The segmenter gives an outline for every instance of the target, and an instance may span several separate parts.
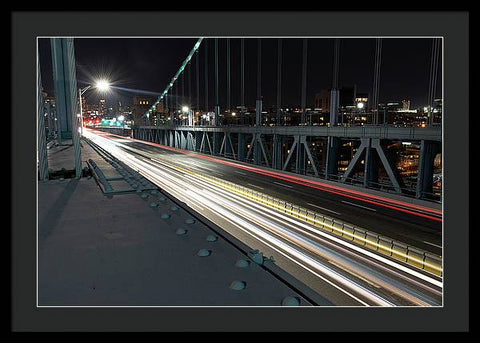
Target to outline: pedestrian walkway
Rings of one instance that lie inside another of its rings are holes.
[[[93,177],[83,177],[79,179],[58,179],[38,183],[38,306],[279,306],[287,304],[311,305],[298,290],[255,262],[212,227],[206,225],[159,190],[152,190],[106,197]],[[91,158],[111,176],[110,165],[83,141],[82,162]],[[57,152],[57,167],[69,152],[68,148]]]

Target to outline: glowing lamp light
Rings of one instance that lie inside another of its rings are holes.
[[[187,106],[183,106],[182,108],[182,112],[184,112],[185,113],[189,111],[189,107]]]
[[[362,102],[358,102],[357,104],[357,108],[360,109],[364,108],[364,103]]]
[[[119,119],[117,120],[121,122],[124,121],[125,117],[122,115],[121,115],[116,119]]]
[[[110,83],[106,80],[102,79],[103,80],[98,80],[96,83],[96,88],[100,91],[104,92],[108,91],[110,87]]]
[[[232,116],[236,116],[236,113],[234,112],[231,113]]]

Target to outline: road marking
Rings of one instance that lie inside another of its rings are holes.
[[[311,203],[307,203],[307,204],[320,209],[334,213],[338,215],[341,215],[341,213],[335,211],[322,207],[319,206]]]
[[[251,186],[256,187],[263,190],[264,188],[261,187],[250,183],[246,183]]]
[[[422,242],[436,247],[442,249],[442,246],[437,245],[426,241],[424,241]]]
[[[287,185],[277,182],[274,181],[273,183],[275,183],[275,184],[290,188],[293,188],[293,186]]]
[[[379,289],[383,288],[379,285],[363,277],[357,273],[352,270],[351,268],[347,268],[336,262],[331,260],[328,260],[329,263],[341,269],[346,271],[352,275],[353,275],[365,282],[369,284],[378,289]]]
[[[237,173],[242,175],[246,175],[248,174],[238,171],[234,171]]]
[[[376,212],[376,209],[374,209],[360,205],[346,201],[341,200],[343,201],[341,202],[348,204],[362,208],[372,211]]]

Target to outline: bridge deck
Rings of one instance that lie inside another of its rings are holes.
[[[40,181],[38,188],[38,306],[64,306],[68,305],[89,306],[199,306],[206,305],[279,306],[285,296],[301,296],[291,288],[258,265],[251,263],[246,269],[234,266],[238,260],[248,258],[243,253],[221,237],[215,242],[206,241],[207,236],[216,234],[210,228],[198,221],[189,225],[184,221],[191,216],[181,208],[174,211],[171,207],[175,205],[170,199],[160,200],[161,194],[149,196],[145,201],[137,194],[116,195],[110,199],[103,195],[93,178]],[[246,281],[247,286],[244,290],[236,291],[228,288],[234,280]],[[95,158],[95,153],[84,143],[82,159]],[[213,253],[207,257],[198,257],[197,252],[201,249],[209,249]],[[175,234],[180,227],[189,231],[184,235]],[[160,205],[153,210],[149,205],[154,200]],[[171,214],[169,219],[160,218],[163,213]],[[310,304],[302,297],[301,306]],[[100,163],[101,159],[97,154],[96,161]]]

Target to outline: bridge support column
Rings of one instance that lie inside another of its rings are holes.
[[[388,158],[380,143],[380,139],[372,139],[372,147],[376,150],[386,172],[394,188],[397,193],[402,193],[403,182],[401,176],[400,176],[395,164]],[[378,181],[378,175],[377,178]]]
[[[282,150],[283,144],[283,136],[276,134],[275,134],[273,138],[273,145],[272,164],[272,168],[277,169],[282,169],[283,163],[283,148]]]
[[[224,155],[225,157],[229,157],[235,159],[236,159],[236,155],[235,152],[231,138],[231,136],[229,132],[225,132],[224,145]]]
[[[180,149],[180,136],[178,131],[174,130],[174,139],[173,146],[178,149]]]
[[[253,133],[252,138],[249,149],[247,153],[246,160],[248,160],[253,151],[253,160],[254,164],[259,165],[261,164],[262,156],[266,166],[270,166],[270,156],[269,152],[266,148],[265,144],[263,143],[263,139],[261,133]]]
[[[208,132],[204,131],[202,134],[202,136],[199,151],[203,153],[205,153],[207,148],[208,148],[208,153],[213,156],[213,152],[212,145],[211,145],[209,137]]]
[[[350,162],[348,166],[341,179],[342,182],[346,182],[348,178],[352,175],[355,167],[363,153],[366,148],[367,147],[371,145],[371,143],[368,138],[361,138],[361,143],[357,151]]]
[[[352,175],[356,165],[365,150],[364,182],[365,187],[373,185],[373,183],[378,182],[378,168],[377,155],[375,155],[375,150],[395,190],[398,194],[402,192],[401,187],[403,184],[401,179],[399,176],[395,166],[389,161],[380,143],[380,139],[376,138],[362,138],[360,147],[359,147],[342,178],[342,182],[344,182]]]
[[[219,132],[214,132],[213,135],[213,148],[212,155],[219,155],[220,151],[221,144],[222,140],[221,133]]]
[[[363,183],[364,187],[371,187],[375,184],[378,184],[378,159],[372,146],[372,138],[367,138],[368,142],[365,148],[364,171],[364,178]]]
[[[305,149],[303,145],[300,141],[300,136],[296,136],[297,143],[296,148],[296,155],[295,172],[301,174],[305,174]]]
[[[53,72],[53,77],[55,92],[57,115],[60,121],[59,142],[64,139],[72,139],[74,150],[74,157],[76,174],[76,178],[80,178],[82,171],[81,153],[79,128],[80,124],[77,115],[77,103],[78,99],[77,86],[76,70],[74,46],[73,38],[50,38],[51,45]]]
[[[339,137],[335,137],[329,136],[327,139],[327,152],[325,171],[325,178],[328,179],[333,176],[338,174],[338,159],[339,151],[341,143],[341,139]]]
[[[256,100],[256,118],[255,125],[257,126],[261,126],[262,124],[262,100]]]
[[[194,132],[195,138],[195,147],[194,151],[200,152],[201,150],[202,139],[203,137],[202,132],[198,131],[196,131]]]
[[[305,159],[305,154],[308,159],[311,166],[315,175],[315,176],[319,176],[318,169],[318,162],[316,157],[317,156],[313,154],[307,141],[306,136],[300,136],[300,144],[303,148],[305,152],[304,157]],[[306,166],[305,168],[305,173],[306,171]]]
[[[161,134],[160,135],[160,144],[165,145],[167,145],[166,140],[167,142],[167,131],[165,130],[160,130]]]
[[[192,133],[193,132],[188,131],[186,134],[186,150],[194,151],[195,147],[194,141],[194,137]]]
[[[238,140],[237,145],[238,143],[237,153],[237,157],[239,161],[245,161],[246,153],[246,141],[245,137],[246,135],[242,133],[238,133]]]
[[[180,131],[181,143],[181,149],[186,150],[188,150],[188,132]]]
[[[434,163],[435,158],[438,153],[441,152],[441,148],[440,143],[426,140],[422,140],[420,148],[420,155],[419,166],[416,190],[416,197],[421,198],[428,197],[428,195],[433,193],[433,185]]]
[[[221,125],[220,114],[220,106],[216,105],[218,106],[215,106],[215,116],[212,124],[213,126],[217,126]]]
[[[330,93],[330,125],[335,127],[338,123],[338,117],[339,97],[339,90],[335,89],[332,89]]]
[[[306,157],[309,160],[315,175],[318,176],[318,164],[317,159],[312,153],[308,145],[305,135],[294,135],[294,141],[284,164],[283,165],[282,170],[286,170],[286,169],[294,153],[295,155],[295,172],[301,174],[306,174]]]
[[[252,143],[251,143],[253,146],[253,154],[254,164],[258,165],[261,164],[261,147],[259,143],[258,145],[257,138],[257,133],[253,134]]]
[[[55,99],[59,130],[59,145],[63,139],[72,139],[72,112],[76,112],[76,104],[71,102],[74,90],[76,95],[76,80],[72,80],[71,59],[67,46],[67,40],[73,40],[70,38],[51,38],[52,68],[53,66],[53,77],[55,92]]]
[[[282,167],[282,170],[286,170],[286,168],[287,168],[291,158],[296,151],[296,148],[299,143],[298,140],[298,136],[294,136],[294,140],[291,147],[290,146],[290,150]]]

